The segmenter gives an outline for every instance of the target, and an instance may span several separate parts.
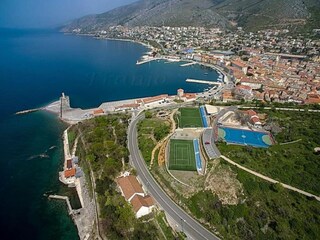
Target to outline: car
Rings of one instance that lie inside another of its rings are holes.
[[[209,145],[211,143],[207,141],[206,140],[205,145]]]

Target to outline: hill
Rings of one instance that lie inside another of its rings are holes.
[[[133,27],[134,26],[193,26],[216,27],[227,29],[231,29],[238,26],[243,27],[247,30],[256,30],[270,28],[291,28],[295,29],[308,28],[320,28],[320,23],[319,19],[320,11],[320,0],[196,0],[141,0],[134,3],[114,9],[105,13],[87,16],[76,20],[65,26],[62,30],[68,32],[76,28],[80,28],[85,31],[102,30],[110,26],[121,25]]]

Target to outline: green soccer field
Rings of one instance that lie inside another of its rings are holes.
[[[172,170],[177,170],[192,171],[196,171],[196,165],[194,149],[193,142],[192,140],[181,140],[171,139],[170,142],[169,169]]]
[[[203,127],[200,111],[198,108],[180,108],[179,110],[180,114],[178,115],[179,119],[179,127],[182,128],[194,128]]]

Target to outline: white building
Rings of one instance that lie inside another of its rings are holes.
[[[128,176],[123,176],[116,179],[117,182],[122,194],[128,202],[130,202],[136,214],[136,217],[139,218],[152,212],[153,207],[154,209],[154,204],[153,200],[150,196],[145,194],[140,184],[135,176],[131,175],[126,175]]]

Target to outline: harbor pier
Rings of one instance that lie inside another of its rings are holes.
[[[200,83],[204,84],[215,85],[220,86],[221,84],[221,82],[216,82],[204,80],[190,79],[186,79],[186,82]]]

